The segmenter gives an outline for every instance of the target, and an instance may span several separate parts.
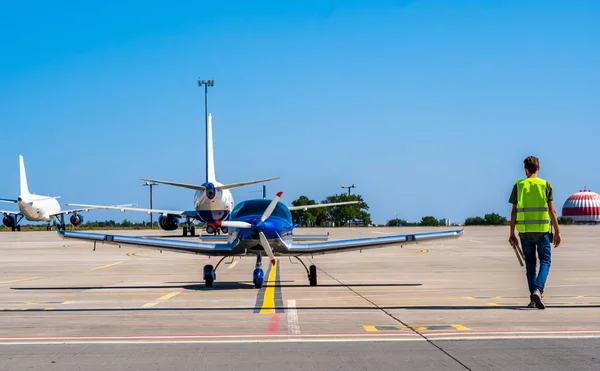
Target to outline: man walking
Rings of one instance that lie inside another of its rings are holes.
[[[555,231],[553,239],[556,248],[561,244],[561,236],[553,200],[553,192],[551,184],[537,176],[540,167],[538,158],[529,155],[524,161],[524,168],[527,178],[517,181],[513,188],[509,201],[512,205],[509,243],[513,246],[518,246],[518,241],[515,235],[515,225],[518,231],[526,264],[526,273],[530,294],[529,308],[545,309],[542,299],[545,285],[551,263],[551,247],[552,239],[549,220],[550,218]],[[537,263],[536,250],[540,261],[540,270],[536,272]]]

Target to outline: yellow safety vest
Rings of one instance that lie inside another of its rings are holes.
[[[547,181],[540,178],[526,178],[516,182],[518,202],[517,205],[517,217],[516,226],[518,231],[522,233],[541,232],[539,233],[549,232],[550,229],[549,214],[546,189],[547,189]]]

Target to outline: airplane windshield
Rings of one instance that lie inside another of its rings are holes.
[[[258,217],[262,215],[270,203],[270,200],[250,200],[239,203],[234,209],[231,214],[231,220],[236,220],[242,217],[254,215]],[[276,207],[271,215],[274,216],[285,219],[291,224],[292,217],[290,212],[288,208],[280,202],[278,202]]]

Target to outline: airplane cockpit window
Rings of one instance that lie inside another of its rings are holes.
[[[250,200],[248,201],[244,201],[238,204],[234,209],[231,214],[231,220],[235,220],[243,217],[252,215],[261,216],[269,205],[271,201],[269,200]],[[290,212],[287,207],[280,202],[278,202],[276,207],[271,215],[284,219],[291,223],[292,218]]]

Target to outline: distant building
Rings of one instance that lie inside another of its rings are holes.
[[[440,223],[444,225],[445,226],[451,226],[451,220],[446,218],[442,218],[444,219],[440,219]]]
[[[570,218],[577,224],[600,224],[600,195],[590,190],[584,189],[570,196],[564,203],[561,216]]]

